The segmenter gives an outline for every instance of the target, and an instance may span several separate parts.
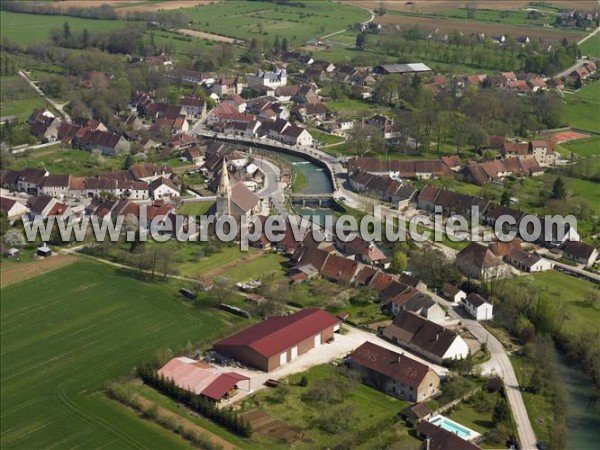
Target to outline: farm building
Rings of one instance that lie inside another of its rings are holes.
[[[250,378],[235,372],[224,372],[208,364],[185,357],[177,357],[172,359],[158,371],[158,375],[171,380],[179,387],[217,402],[233,396],[243,382],[247,382],[246,389],[250,391]]]
[[[289,316],[273,316],[260,323],[222,340],[214,344],[214,349],[220,353],[231,357],[243,363],[266,372],[270,372],[314,348],[334,338],[334,333],[340,331],[340,320],[326,312],[315,308],[303,310]]]
[[[373,70],[375,73],[383,75],[386,74],[402,74],[425,73],[430,72],[433,70],[426,65],[422,63],[411,63],[409,64],[386,64],[375,67]]]
[[[430,367],[404,355],[379,346],[370,342],[365,342],[350,355],[348,362],[349,366],[361,373],[365,382],[395,397],[413,402],[424,401],[439,392],[440,378]]]

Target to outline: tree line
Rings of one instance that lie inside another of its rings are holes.
[[[361,50],[399,57],[404,60],[421,59],[447,64],[469,65],[484,69],[525,71],[551,75],[572,65],[580,54],[577,44],[566,39],[548,46],[543,42],[533,39],[527,45],[522,45],[511,36],[507,36],[506,42],[500,45],[489,39],[483,39],[475,34],[463,35],[456,31],[449,34],[447,40],[432,39],[429,34],[416,25],[403,28],[387,27],[379,34],[360,33],[357,37],[356,47]]]
[[[156,12],[138,11],[131,11],[124,14],[118,14],[117,10],[107,3],[96,7],[71,7],[64,9],[55,7],[50,4],[46,5],[42,4],[12,0],[0,1],[0,9],[9,12],[44,15],[49,15],[68,16],[89,19],[112,20],[143,21],[156,23],[159,27],[168,29],[181,27],[186,25],[190,21],[186,14],[180,11],[173,11],[165,10]]]
[[[212,421],[243,437],[250,437],[252,434],[252,429],[249,423],[241,417],[241,415],[229,408],[218,409],[215,404],[206,398],[179,387],[171,380],[158,375],[155,368],[150,364],[143,364],[137,371],[139,377],[148,385],[154,388],[165,395],[183,404]]]

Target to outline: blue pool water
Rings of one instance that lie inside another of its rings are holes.
[[[464,427],[457,423],[443,416],[439,415],[430,419],[429,422],[446,430],[452,433],[465,440],[469,440],[473,437],[474,433],[473,431],[469,429]]]

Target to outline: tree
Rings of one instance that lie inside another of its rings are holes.
[[[587,292],[585,296],[585,303],[587,306],[594,307],[599,303],[600,303],[600,291],[594,288],[590,288]]]
[[[557,177],[553,185],[551,197],[552,199],[559,200],[566,198],[567,194],[563,179],[561,177]]]
[[[4,236],[3,240],[5,244],[10,247],[18,248],[22,248],[26,243],[25,239],[23,235],[20,231],[16,230],[8,230]]]
[[[504,190],[501,197],[500,202],[501,205],[504,206],[509,207],[511,203],[511,198],[510,193],[508,190]]]
[[[281,49],[283,52],[287,52],[289,47],[288,46],[288,42],[286,37],[284,37],[281,42]]]
[[[391,267],[393,271],[398,272],[398,273],[403,271],[406,270],[408,264],[408,260],[407,256],[404,252],[400,251],[396,251],[393,256],[392,262],[391,263]]]
[[[510,412],[508,404],[505,398],[500,397],[497,401],[494,408],[492,419],[495,424],[498,424],[508,422],[510,419]]]
[[[366,48],[367,44],[367,34],[364,32],[360,32],[359,34],[358,32],[356,39],[356,43],[355,45],[358,50],[363,50]]]
[[[382,131],[374,126],[363,124],[358,124],[349,132],[347,143],[346,142],[347,148],[354,152],[359,156],[363,156],[371,151],[376,152],[384,148],[384,140]]]
[[[89,38],[89,32],[87,28],[84,28],[81,37],[81,45],[83,49],[86,49],[89,45],[90,36]]]
[[[65,45],[69,45],[69,44],[71,40],[72,36],[69,23],[68,22],[64,22],[63,27],[63,40]]]
[[[7,233],[10,228],[10,222],[7,215],[3,210],[1,213],[0,211],[0,235],[3,236]]]
[[[127,170],[132,166],[133,162],[133,157],[130,155],[132,154],[128,154],[125,159],[122,168],[124,169],[122,170]]]

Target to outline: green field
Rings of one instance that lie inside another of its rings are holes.
[[[343,137],[324,132],[315,129],[311,129],[310,133],[315,140],[319,141],[322,145],[326,145],[337,144],[344,142],[344,138]]]
[[[575,128],[593,132],[600,133],[600,121],[598,121],[598,112],[600,109],[600,81],[595,81],[586,85],[575,94],[565,94],[565,104],[563,118],[567,123]]]
[[[92,153],[87,151],[73,149],[58,143],[57,145],[35,150],[30,154],[24,157],[16,157],[10,168],[17,170],[27,167],[46,168],[50,173],[57,174],[69,174],[77,176],[90,176],[98,174],[98,164],[94,162]],[[103,170],[114,170],[122,167],[123,158],[111,158],[107,157],[103,159],[104,163]]]
[[[571,151],[578,155],[585,157],[594,156],[600,155],[600,136],[594,136],[589,138],[568,142],[560,145],[559,151],[562,150],[562,154],[567,157],[570,155]]]
[[[518,278],[513,282],[518,284],[525,283],[530,283],[540,291],[540,295],[548,298],[552,300],[561,299],[566,302],[568,309],[568,316],[563,326],[563,330],[568,333],[574,333],[586,329],[600,331],[600,305],[589,306],[585,304],[585,298],[586,294],[589,290],[594,288],[594,284],[588,281],[581,279],[556,271],[549,271]]]
[[[261,279],[273,274],[275,280],[279,280],[283,279],[285,274],[284,270],[284,266],[289,259],[277,253],[266,253],[245,264],[240,265],[226,272],[222,275],[234,282],[238,282],[247,281],[256,278]]]
[[[16,75],[14,76],[4,76],[0,77],[0,116],[17,115],[20,120],[26,120],[35,109],[44,106],[44,100],[20,77]]]
[[[185,203],[178,207],[177,210],[178,214],[189,215],[200,216],[205,214],[215,202],[213,201],[207,201],[203,202]]]
[[[365,10],[349,5],[325,1],[312,1],[304,3],[305,7],[300,7],[293,4],[284,5],[258,1],[254,2],[228,1],[227,2],[215,3],[195,8],[186,9],[186,13],[193,22],[192,28],[201,31],[225,35],[246,40],[254,38],[267,39],[271,41],[278,35],[287,39],[290,44],[302,44],[317,36],[323,36],[343,29],[358,22],[363,22],[369,19],[369,15]]]
[[[356,385],[345,391],[342,403],[310,403],[302,400],[301,396],[318,383],[334,378],[336,368],[331,365],[320,365],[312,368],[307,371],[290,377],[286,395],[282,402],[273,399],[274,389],[263,390],[256,393],[249,408],[257,406],[270,415],[302,430],[305,434],[304,442],[297,442],[294,448],[334,448],[342,442],[351,439],[354,435],[362,437],[361,433],[387,419],[391,419],[408,405],[408,402],[401,401],[363,384]],[[369,441],[360,448],[385,448],[393,442],[396,448],[412,448],[420,442],[408,434],[408,428],[398,423],[393,425],[388,425],[369,437]],[[347,420],[349,427],[333,433],[322,430],[316,424],[323,422],[336,415],[343,416],[341,420]],[[308,387],[301,387],[297,384],[303,374],[308,379]],[[389,438],[391,442],[383,445]]]
[[[58,28],[62,29],[64,23],[68,22],[72,32],[79,33],[85,28],[91,31],[107,31],[134,25],[130,22],[114,20],[96,20],[64,16],[37,15],[6,12],[2,11],[0,15],[1,33],[2,37],[6,36],[13,42],[24,45],[48,40],[50,30],[54,28]]]
[[[2,290],[1,403],[2,419],[1,428],[2,448],[101,448],[188,448],[187,444],[178,437],[140,419],[130,411],[105,397],[102,391],[107,382],[129,374],[136,365],[152,356],[159,348],[183,346],[188,341],[195,342],[211,338],[224,331],[225,320],[238,321],[215,310],[199,310],[177,299],[176,285],[145,283],[124,275],[104,265],[87,262],[80,262]]]
[[[547,23],[554,24],[557,14],[550,14],[546,13],[544,16],[533,18],[528,18],[528,12],[521,10],[503,11],[484,9],[476,9],[472,18],[470,18],[468,9],[463,7],[438,12],[434,15],[443,17],[463,19],[468,19],[480,22],[500,23],[510,25],[528,27],[542,27]]]
[[[597,34],[592,37],[579,45],[579,47],[583,55],[591,56],[593,57],[600,58],[600,34]]]

